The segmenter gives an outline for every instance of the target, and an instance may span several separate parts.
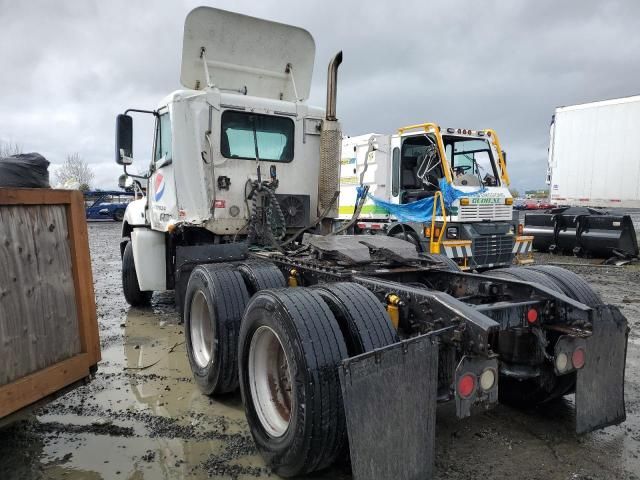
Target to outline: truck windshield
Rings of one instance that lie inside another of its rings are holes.
[[[451,166],[454,173],[454,184],[466,186],[498,186],[498,176],[489,142],[483,139],[464,138],[456,137],[444,137],[445,151]]]
[[[289,162],[293,159],[294,123],[290,118],[228,110],[222,113],[221,126],[221,154],[227,158],[248,159],[255,160],[254,127],[256,131],[258,154],[261,160],[280,162]]]

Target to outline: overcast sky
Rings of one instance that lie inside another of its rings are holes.
[[[335,51],[344,50],[344,61],[339,74],[338,114],[345,134],[392,133],[400,126],[427,121],[463,128],[495,128],[508,155],[512,184],[519,189],[544,187],[549,122],[556,106],[640,94],[640,1],[535,0],[471,1],[307,1],[116,1],[0,1],[0,140],[18,142],[25,151],[39,151],[55,164],[60,164],[68,153],[77,152],[95,169],[97,187],[114,188],[121,170],[113,160],[114,117],[128,107],[153,108],[164,95],[180,87],[179,82],[183,21],[189,10],[203,4],[300,26],[310,31],[316,40],[316,59],[311,103],[324,105],[327,62]],[[147,163],[152,133],[136,122],[135,156],[138,168]]]

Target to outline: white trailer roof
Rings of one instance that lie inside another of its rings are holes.
[[[556,108],[556,112],[578,110],[601,107],[622,104],[629,103],[640,102],[640,95],[635,95],[637,96],[633,96],[611,99],[605,100],[573,105],[567,106],[561,106]]]
[[[315,44],[312,35],[304,29],[209,7],[198,7],[190,12],[185,21],[181,73],[181,83],[187,89],[205,89],[207,84],[202,55],[204,48],[211,83],[222,90],[235,90],[254,96],[292,101],[308,99],[315,56]],[[292,67],[297,100],[291,76],[287,70],[289,63]]]

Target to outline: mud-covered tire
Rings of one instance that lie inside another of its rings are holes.
[[[247,420],[257,448],[267,463],[278,476],[289,477],[306,474],[330,466],[344,447],[346,428],[337,366],[348,354],[339,326],[331,311],[316,291],[304,288],[259,291],[252,299],[246,309],[241,328],[239,345],[240,385]],[[277,352],[262,358],[278,357],[284,352],[289,389],[289,409],[274,409],[279,397],[287,392],[286,387],[266,395],[264,389],[275,389],[270,385],[277,381],[259,373],[260,343],[265,334],[277,339]],[[282,416],[277,419],[263,421],[269,408]],[[276,434],[270,433],[273,424],[280,426],[283,418],[287,427]],[[265,396],[271,403],[261,401]]]
[[[568,270],[556,266],[548,265],[532,265],[534,266],[523,267],[527,270],[541,272],[549,276],[553,281],[559,285],[565,295],[592,308],[596,306],[603,305],[603,301],[599,296],[583,278],[576,274]]]
[[[287,286],[283,273],[273,264],[268,262],[257,260],[238,263],[236,267],[241,274],[244,280],[250,295],[253,295],[259,291],[267,289],[282,288]]]
[[[528,270],[522,267],[510,267],[508,268],[498,269],[487,272],[487,275],[497,276],[501,278],[518,280],[529,283],[535,282],[556,292],[564,293],[560,285],[551,277],[543,272],[532,270]]]
[[[345,282],[321,285],[314,288],[320,295],[329,307],[337,320],[344,338],[349,356],[353,356],[368,352],[398,342],[399,338],[384,307],[373,293],[361,285],[355,283]]]
[[[123,292],[126,300],[129,305],[137,307],[140,306],[145,306],[149,304],[153,293],[152,291],[141,291],[139,285],[137,277],[132,246],[131,241],[129,241],[125,247],[122,259],[122,280]]]
[[[189,361],[194,378],[201,391],[208,395],[220,394],[235,391],[238,386],[238,365],[237,361],[238,337],[242,316],[249,297],[241,274],[227,265],[212,264],[198,266],[191,273],[186,289],[183,316],[186,348]]]

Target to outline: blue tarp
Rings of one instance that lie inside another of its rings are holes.
[[[404,204],[395,204],[376,197],[368,193],[367,196],[377,206],[383,209],[400,221],[426,223],[430,222],[432,217],[434,197],[428,197],[417,201]],[[486,190],[483,186],[478,191],[466,192],[456,189],[443,178],[439,181],[440,190],[442,193],[445,206],[445,210],[451,207],[452,203],[459,198],[474,196],[484,192]],[[441,215],[440,201],[436,206],[436,215]],[[362,187],[357,187],[358,200],[362,193]]]

